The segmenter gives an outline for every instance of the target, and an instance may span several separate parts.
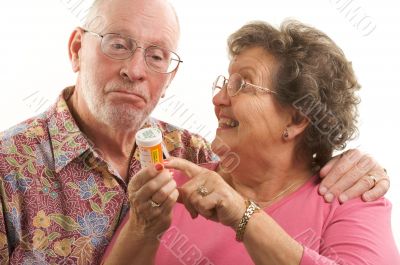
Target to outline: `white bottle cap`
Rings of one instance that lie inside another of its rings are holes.
[[[139,130],[136,134],[136,142],[138,146],[147,147],[149,147],[157,145],[161,143],[162,141],[162,134],[160,130],[156,128],[150,127],[151,128],[146,128]]]

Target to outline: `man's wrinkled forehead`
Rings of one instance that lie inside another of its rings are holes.
[[[145,33],[148,35],[152,35],[157,42],[166,42],[170,48],[176,49],[177,47],[180,31],[179,26],[179,22],[174,9],[170,3],[164,0],[102,0],[97,0],[93,5],[88,15],[85,27],[100,33],[108,33],[113,32],[128,35],[134,35],[131,37],[140,38],[140,33]],[[158,41],[156,36],[159,36]],[[163,43],[156,43],[160,45]]]

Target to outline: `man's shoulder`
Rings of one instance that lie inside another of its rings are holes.
[[[29,156],[35,156],[31,148],[38,143],[45,141],[48,137],[47,133],[47,124],[46,117],[45,113],[36,116],[28,119],[0,133],[0,164],[7,162],[12,165],[16,158],[14,158],[17,154],[21,152]]]
[[[185,158],[193,162],[198,163],[204,163],[216,160],[217,158],[211,150],[209,142],[203,137],[198,134],[190,132],[189,130],[178,127],[169,123],[152,118],[151,123],[157,126],[162,131],[163,135],[164,142],[168,151],[171,155]]]
[[[4,131],[0,132],[0,143],[3,143],[12,140],[24,138],[36,138],[45,136],[45,132],[47,127],[47,122],[46,115],[47,114],[43,113],[36,116],[30,118],[15,125]]]

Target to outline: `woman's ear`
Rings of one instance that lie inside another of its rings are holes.
[[[82,45],[82,39],[84,32],[82,28],[76,28],[72,33],[69,40],[68,47],[69,57],[71,62],[72,68],[75,73],[79,71],[80,69],[80,52]]]
[[[296,110],[292,110],[291,117],[292,117],[291,122],[287,127],[285,131],[287,135],[285,138],[288,140],[296,138],[298,135],[302,134],[305,129],[307,128],[310,123],[309,119],[298,111]]]

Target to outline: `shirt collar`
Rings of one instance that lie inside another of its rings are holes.
[[[69,87],[63,90],[57,101],[47,112],[48,126],[51,144],[52,146],[55,164],[55,170],[57,174],[59,172],[72,161],[83,154],[87,150],[92,148],[88,140],[80,130],[69,109],[66,101],[72,94],[74,90],[74,87]]]
[[[55,172],[58,173],[73,160],[79,157],[83,159],[87,159],[89,155],[81,155],[86,152],[90,152],[96,159],[103,159],[93,150],[93,146],[90,141],[79,128],[67,104],[67,100],[71,97],[75,88],[73,85],[72,87],[68,87],[63,90],[57,101],[47,112],[48,126],[51,144],[52,145],[55,164]],[[141,128],[152,127],[159,127],[158,122],[156,119],[149,117]],[[133,157],[139,161],[139,151],[136,147]]]

